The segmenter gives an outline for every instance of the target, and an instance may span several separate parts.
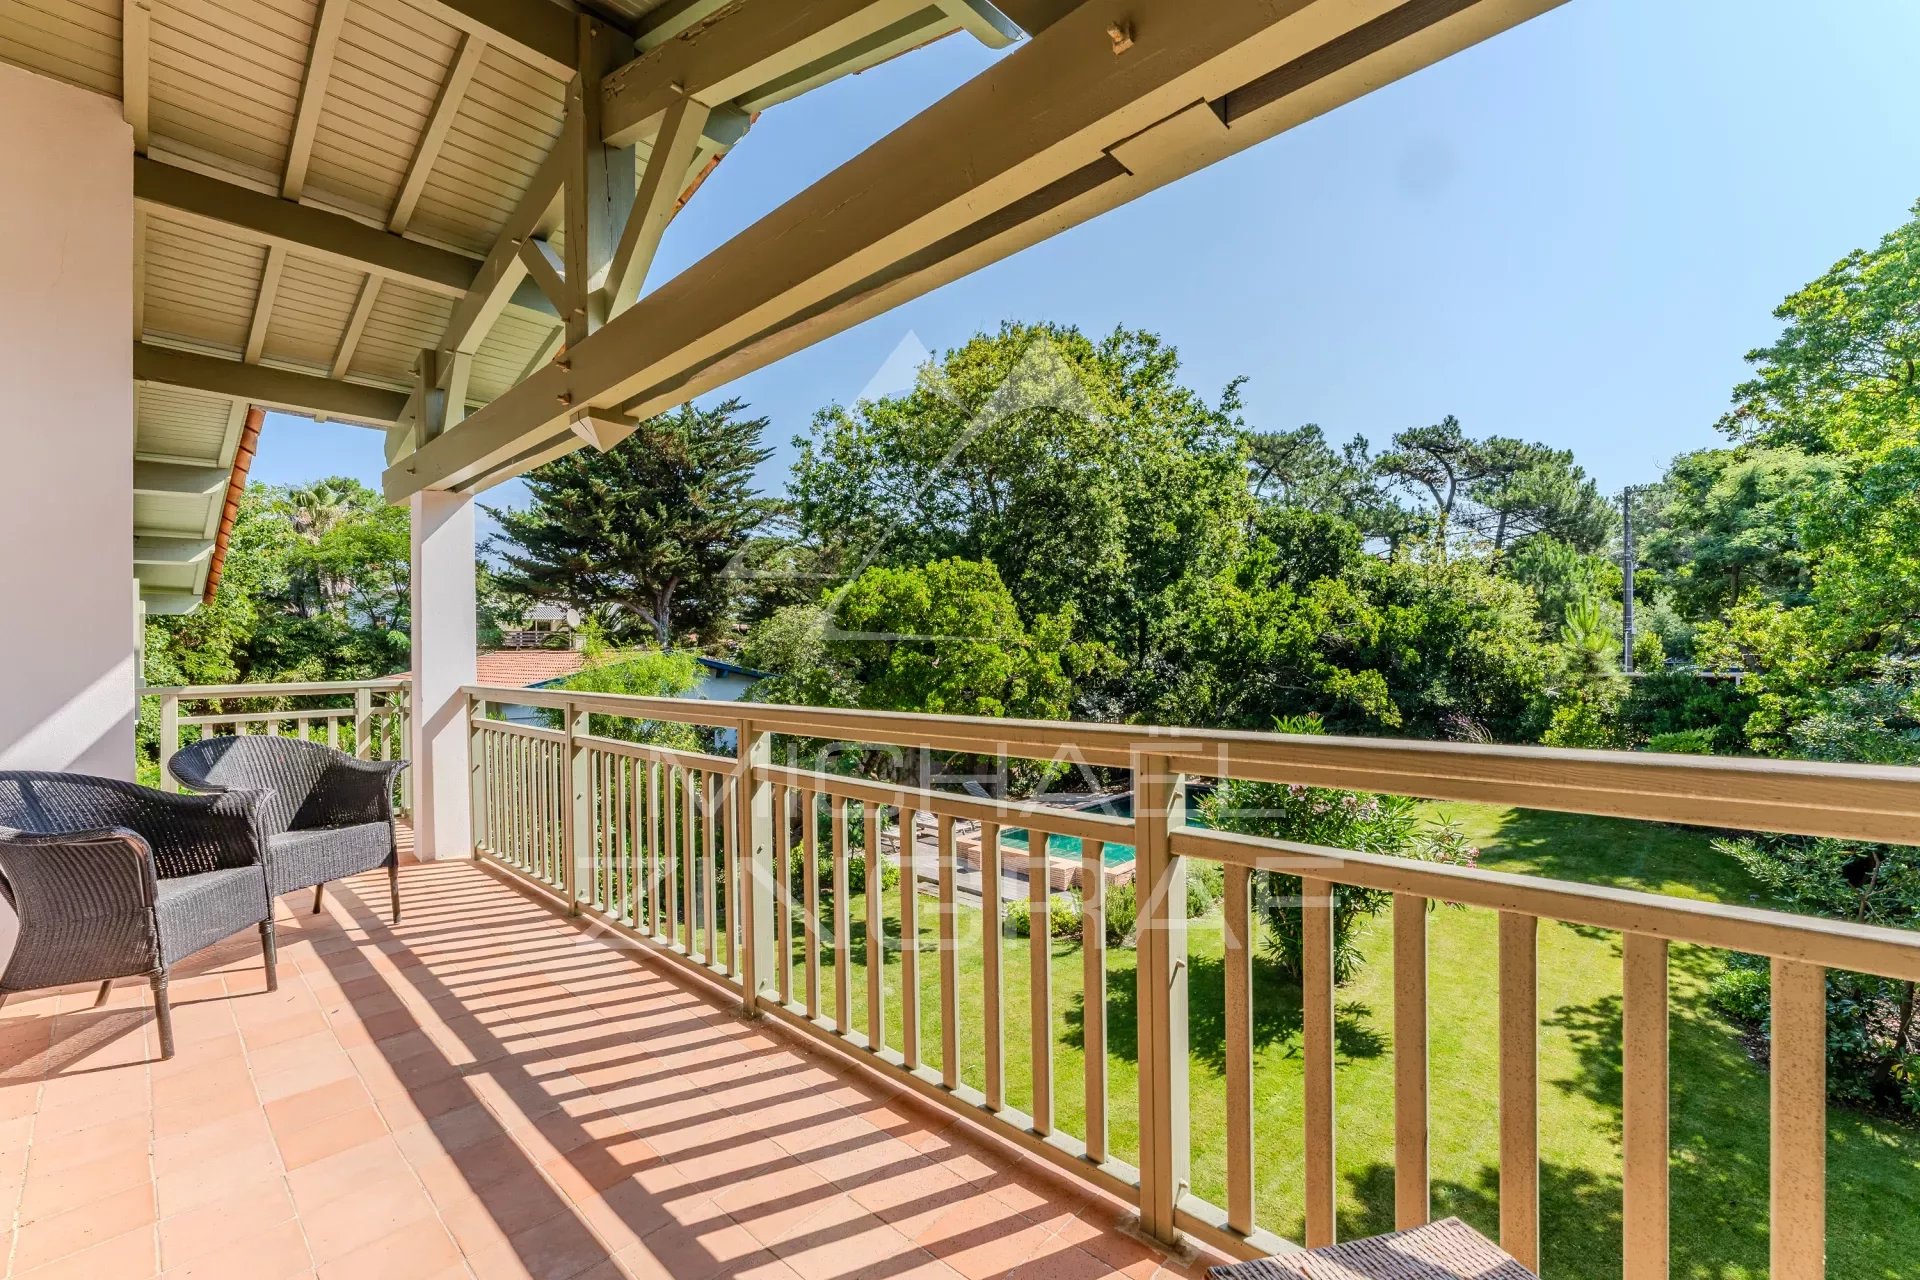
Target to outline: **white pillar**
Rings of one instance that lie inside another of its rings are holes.
[[[472,851],[468,731],[462,688],[476,681],[475,511],[471,496],[427,490],[411,498],[412,543],[413,817],[418,854],[422,859],[468,857]]]
[[[133,429],[132,333],[134,224],[131,133],[116,101],[0,64],[0,550],[0,769],[71,770],[131,779],[136,701],[132,467]]]

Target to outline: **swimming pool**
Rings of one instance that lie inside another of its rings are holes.
[[[1080,840],[1076,837],[1049,834],[1047,844],[1049,856],[1077,862],[1081,856]],[[1105,843],[1102,852],[1103,864],[1110,867],[1131,863],[1136,859],[1133,845]],[[1027,829],[1012,829],[1002,833],[1002,846],[1024,851],[1028,849],[1029,835]]]
[[[1050,857],[1077,862],[1082,857],[1079,837],[1048,834],[1047,851]],[[1131,794],[1115,797],[1079,811],[1124,818],[1131,816]],[[1102,862],[1110,868],[1135,862],[1135,848],[1129,844],[1107,843],[1103,845]],[[1029,843],[1029,831],[1023,827],[1003,831],[1001,838],[1004,846],[1025,852]]]

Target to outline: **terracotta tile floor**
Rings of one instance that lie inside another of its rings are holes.
[[[845,1065],[670,979],[466,861],[407,866],[403,924],[387,926],[383,875],[337,886],[318,916],[303,893],[280,903],[281,990],[265,994],[252,932],[205,953],[173,979],[178,1057],[158,1063],[145,982],[126,980],[95,1010],[91,988],[15,997],[0,1013],[0,1254],[7,1277],[413,1280],[646,1277],[841,1280],[851,1277],[1199,1277],[1205,1261],[1174,1262],[1119,1231],[1120,1210]]]

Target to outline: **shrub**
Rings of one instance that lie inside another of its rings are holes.
[[[1647,749],[1652,752],[1698,755],[1715,755],[1715,745],[1718,734],[1714,729],[1697,728],[1657,734],[1648,739]]]
[[[1110,886],[1106,892],[1104,921],[1106,940],[1109,946],[1128,946],[1133,934],[1137,916],[1137,898],[1135,885],[1130,882]]]
[[[1077,901],[1061,895],[1051,895],[1048,904],[1048,923],[1049,937],[1066,939],[1078,938],[1080,930],[1080,917]],[[1031,905],[1028,899],[1016,899],[1006,905],[1003,916],[1007,929],[1014,937],[1025,938],[1031,935]]]
[[[1393,855],[1454,864],[1469,864],[1479,852],[1451,822],[1421,823],[1413,800],[1399,796],[1366,794],[1305,786],[1225,780],[1199,806],[1205,822],[1215,829],[1368,853]],[[1255,904],[1266,929],[1268,947],[1284,971],[1296,977],[1301,973],[1302,942],[1299,878],[1279,873],[1258,873],[1255,879]],[[1355,940],[1358,924],[1389,906],[1392,895],[1385,891],[1336,885],[1334,893],[1335,979],[1346,982],[1361,963]],[[1321,732],[1318,719],[1282,723],[1284,732]]]
[[[1187,917],[1191,919],[1205,916],[1224,895],[1224,868],[1222,864],[1199,860],[1189,861],[1186,881]]]

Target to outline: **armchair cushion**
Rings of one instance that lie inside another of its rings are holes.
[[[276,895],[393,865],[396,847],[392,828],[386,821],[339,827],[290,831],[271,837],[268,878]]]
[[[169,966],[250,924],[265,920],[270,912],[267,885],[259,871],[250,868],[217,870],[161,880],[157,883],[156,908],[161,963]]]

